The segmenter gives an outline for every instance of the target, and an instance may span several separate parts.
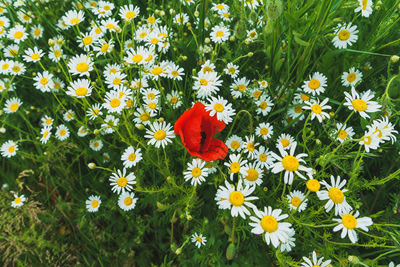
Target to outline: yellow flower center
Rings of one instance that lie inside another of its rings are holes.
[[[218,113],[219,111],[219,113],[224,111],[224,106],[222,104],[218,103],[217,102],[214,106],[214,108]]]
[[[59,133],[60,136],[62,136],[66,135],[66,130],[62,129],[61,129]]]
[[[296,207],[298,207],[300,205],[301,201],[302,200],[298,197],[296,196],[291,199],[291,204]]]
[[[132,60],[133,62],[138,63],[143,59],[143,56],[139,54],[137,54],[133,56]]]
[[[119,107],[121,103],[121,101],[117,98],[115,98],[110,101],[110,106],[113,108]]]
[[[21,203],[22,199],[19,197],[17,198],[13,201],[17,204]]]
[[[235,140],[236,141],[232,141],[231,146],[231,148],[236,150],[237,149],[240,147],[240,143],[239,142]]]
[[[162,73],[162,68],[160,67],[156,67],[152,70],[152,74],[154,75],[158,75]]]
[[[148,105],[149,108],[153,110],[157,107],[156,103],[152,102],[151,101]]]
[[[49,133],[49,131],[47,130],[43,133],[43,137],[46,138],[47,138],[47,137]]]
[[[166,136],[166,132],[163,130],[159,130],[154,133],[154,138],[158,140],[163,140]]]
[[[267,155],[263,153],[264,154],[260,154],[259,156],[259,160],[263,162],[265,162],[267,159]]]
[[[362,10],[366,10],[367,6],[368,0],[362,0]]]
[[[93,208],[97,208],[99,205],[99,201],[95,200],[93,200],[91,204],[91,205]]]
[[[219,4],[215,6],[217,7],[216,8],[221,10],[225,7],[223,6],[225,5]]]
[[[352,101],[352,105],[355,110],[361,112],[365,111],[367,108],[367,104],[364,100],[360,99],[355,99]]]
[[[208,73],[213,71],[211,67],[207,66],[206,65],[203,69],[203,73]]]
[[[315,192],[319,191],[320,187],[320,184],[318,180],[314,179],[311,179],[307,181],[306,185],[309,190],[313,192]]]
[[[350,35],[350,32],[347,30],[341,30],[338,35],[338,37],[341,41],[345,41],[349,39]]]
[[[371,144],[372,140],[373,139],[369,136],[364,136],[363,138],[364,144],[369,145]]]
[[[237,162],[233,162],[232,164],[231,162],[230,169],[232,173],[237,173],[239,172],[241,167],[239,163]]]
[[[172,99],[171,100],[170,99],[171,103],[176,104],[178,102],[178,98],[174,96],[170,98]]]
[[[35,29],[34,31],[34,35],[37,36],[39,36],[41,33],[41,29]]]
[[[267,135],[269,131],[267,128],[261,128],[260,133],[262,135]]]
[[[112,28],[113,30],[115,26],[112,24],[110,23],[106,25],[107,28],[111,30]]]
[[[262,92],[258,90],[257,90],[253,92],[253,95],[255,98],[259,98],[261,96]]]
[[[80,88],[77,88],[75,92],[77,96],[84,96],[86,95],[88,91],[87,92],[87,88],[83,87],[78,87]]]
[[[92,43],[93,39],[91,36],[87,36],[83,38],[83,42],[85,46],[86,44],[86,46]]]
[[[15,72],[18,72],[22,69],[18,66],[15,66],[11,69]]]
[[[129,161],[134,161],[136,158],[136,154],[135,153],[131,153],[128,157]]]
[[[202,238],[198,237],[196,237],[196,241],[200,243],[202,242]]]
[[[148,22],[151,24],[155,23],[156,20],[155,17],[151,16],[148,18]]]
[[[350,230],[356,228],[357,224],[357,220],[356,219],[353,215],[349,214],[345,214],[342,218],[342,222],[345,228],[350,229]]]
[[[50,119],[46,119],[45,123],[48,125],[50,125],[52,122],[52,120]]]
[[[129,206],[133,203],[133,199],[130,197],[126,197],[124,200],[124,204],[127,206]]]
[[[222,31],[217,31],[216,33],[216,37],[220,37],[224,36],[224,32]]]
[[[375,134],[377,133],[377,137],[381,138],[382,136],[382,131],[378,129],[377,129],[372,133]]]
[[[9,153],[13,153],[15,150],[15,146],[10,146],[8,149]]]
[[[296,114],[297,113],[298,114],[302,112],[302,107],[300,106],[295,106],[294,110]]]
[[[19,105],[16,103],[15,103],[10,106],[10,110],[14,112],[19,108]]]
[[[243,84],[242,84],[238,85],[238,87],[239,91],[244,92],[246,88],[247,87]]]
[[[347,76],[347,80],[349,83],[353,83],[356,79],[356,74],[354,73],[349,73]]]
[[[200,84],[204,86],[207,86],[208,82],[206,79],[200,79]]]
[[[265,216],[261,219],[260,224],[264,231],[270,233],[271,233],[275,232],[278,228],[278,223],[276,219],[272,216],[269,215]]]
[[[258,171],[257,170],[252,168],[253,169],[248,169],[247,174],[247,176],[245,178],[249,181],[256,181],[258,179],[259,175]]]
[[[115,85],[119,85],[120,84],[122,80],[120,78],[116,78],[113,80],[113,84]]]
[[[144,38],[148,35],[147,34],[146,32],[143,32],[138,36],[143,39]]]
[[[267,108],[268,104],[267,102],[263,101],[260,103],[260,107],[263,111],[264,110]]]
[[[18,31],[14,33],[14,38],[19,39],[21,39],[23,36],[23,32],[19,31]]]
[[[314,104],[312,107],[312,111],[316,114],[320,114],[322,111],[322,107],[318,104]]]
[[[194,178],[198,178],[201,174],[202,173],[200,168],[196,167],[192,169],[192,175]]]
[[[299,162],[297,158],[293,156],[287,155],[282,160],[282,164],[283,168],[287,171],[291,171],[292,172],[297,170],[299,166]]]
[[[9,64],[6,63],[2,65],[2,69],[5,70],[9,68]]]
[[[247,145],[247,149],[251,152],[253,152],[255,150],[254,143],[253,142],[249,142]]]
[[[145,112],[140,115],[140,120],[143,121],[148,121],[150,117],[149,113]]]
[[[310,97],[304,94],[300,94],[302,95],[300,96],[303,101],[307,101],[311,98]]]
[[[70,20],[70,24],[73,25],[77,24],[81,21],[80,20],[79,18],[74,18]]]
[[[104,53],[108,51],[110,45],[108,43],[104,43],[106,44],[102,45],[101,50],[102,53]]]
[[[32,54],[31,58],[34,60],[36,60],[40,58],[40,55],[37,53],[33,53],[35,54]]]
[[[160,41],[156,38],[152,38],[151,41],[151,43],[155,45],[156,44]]]
[[[130,11],[128,11],[125,15],[127,19],[131,19],[137,16],[136,15],[134,12]]]
[[[76,68],[77,71],[81,73],[88,71],[89,67],[89,66],[86,62],[82,62],[78,64]]]
[[[236,70],[234,67],[230,67],[228,70],[229,73],[234,74],[235,74]]]
[[[283,145],[284,149],[285,147],[289,146],[290,143],[288,139],[284,138],[281,140],[282,147]]]
[[[41,78],[40,82],[42,85],[46,85],[48,82],[47,78]]]
[[[128,182],[127,178],[123,177],[119,177],[116,182],[118,186],[123,187],[125,187],[126,186]]]
[[[319,88],[320,87],[320,83],[319,80],[315,79],[311,79],[308,84],[308,87],[313,90],[315,90]]]
[[[331,187],[328,192],[329,198],[336,204],[342,203],[344,200],[344,196],[343,192],[339,189],[335,187]]]
[[[338,137],[341,139],[345,139],[348,135],[346,131],[342,129],[343,130],[340,130]]]
[[[229,202],[234,206],[241,206],[244,202],[244,196],[241,192],[237,191],[233,191],[229,196]]]

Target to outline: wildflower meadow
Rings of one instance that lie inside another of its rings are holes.
[[[2,0],[0,6],[0,263],[4,266],[292,266],[315,267],[340,266],[400,266],[400,0],[150,0],[146,1],[124,0]]]

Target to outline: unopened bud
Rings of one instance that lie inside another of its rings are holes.
[[[53,39],[49,39],[48,42],[49,47],[50,46],[54,46],[55,44],[54,40]]]
[[[144,125],[139,123],[134,125],[136,126],[135,127],[140,130],[143,130],[144,129]]]
[[[96,129],[92,132],[96,135],[97,135],[101,132],[97,129]]]
[[[197,11],[195,11],[194,14],[195,17],[199,17],[200,13]]]
[[[88,164],[89,169],[94,169],[96,166],[96,164],[92,162]]]
[[[177,255],[181,254],[182,250],[183,249],[179,248],[175,251],[176,256]]]
[[[251,57],[255,54],[253,52],[249,52],[247,55],[249,57]]]
[[[348,257],[348,261],[351,263],[356,264],[358,264],[360,261],[358,257],[353,255],[349,255]]]
[[[205,38],[204,42],[206,43],[204,44],[209,44],[211,42],[210,38],[206,37],[208,38]]]
[[[393,55],[393,57],[392,55],[390,59],[392,63],[397,63],[399,61],[400,57],[396,55]]]

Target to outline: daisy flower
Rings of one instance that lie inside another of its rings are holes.
[[[236,65],[230,62],[231,63],[228,63],[225,69],[224,70],[224,71],[226,74],[231,76],[232,79],[236,78],[239,74],[239,66]]]
[[[11,203],[11,205],[13,208],[17,208],[22,206],[26,200],[25,196],[23,194],[19,196],[16,194],[14,194],[14,199]]]
[[[371,148],[372,149],[374,150],[379,148],[380,141],[378,137],[378,133],[377,132],[376,133],[374,128],[369,127],[367,131],[366,131],[364,135],[359,142],[360,145],[364,145],[365,150],[368,154]]]
[[[287,238],[286,242],[281,242],[280,247],[279,247],[281,252],[289,252],[291,251],[294,246],[295,248],[295,243],[294,243],[296,239],[294,238],[295,232],[293,229],[292,231],[288,233],[288,240]]]
[[[78,46],[82,48],[86,51],[90,51],[90,49],[92,49],[96,43],[97,39],[97,36],[90,32],[86,33],[81,33],[81,36],[79,36],[77,42],[78,42]]]
[[[149,100],[158,100],[158,99],[160,96],[160,91],[156,89],[152,88],[148,88],[146,89],[141,89],[140,92],[142,94],[143,98],[144,101]]]
[[[223,3],[217,3],[219,4],[213,3],[212,2],[212,6],[211,10],[214,11],[215,11],[219,13],[223,13],[228,12],[229,8],[229,6]]]
[[[81,126],[78,130],[77,134],[79,137],[83,137],[87,135],[88,133],[88,131],[86,127],[85,126]]]
[[[247,169],[244,167],[248,160],[242,159],[240,154],[236,155],[234,154],[230,154],[229,157],[229,162],[225,162],[224,165],[228,167],[230,171],[230,179],[233,180],[233,178],[234,174],[239,173],[243,176],[247,175]]]
[[[289,206],[290,210],[294,210],[300,212],[301,212],[306,209],[308,199],[305,199],[305,196],[301,191],[297,190],[292,191],[294,192],[290,192],[287,196]]]
[[[70,133],[67,127],[63,124],[62,124],[58,126],[57,126],[56,130],[55,135],[57,138],[58,139],[61,141],[65,140],[69,137]]]
[[[119,14],[121,18],[122,19],[127,23],[129,23],[139,15],[140,11],[139,7],[129,4],[130,5],[125,5],[120,8]]]
[[[354,135],[354,133],[352,126],[346,127],[346,124],[343,125],[342,123],[337,123],[336,126],[337,130],[338,131],[334,132],[334,137],[337,137],[337,141],[338,139],[342,144],[345,140],[352,139]]]
[[[209,115],[212,117],[216,114],[217,116],[217,120],[223,121],[225,124],[229,124],[232,120],[232,118],[235,114],[235,110],[232,108],[232,104],[230,103],[226,100],[219,96],[217,98],[211,96],[211,97],[207,99],[209,103],[205,105],[205,109],[206,111],[210,111]]]
[[[229,39],[230,33],[228,28],[222,25],[215,25],[211,30],[210,36],[211,40],[215,43],[221,43],[226,41]]]
[[[372,15],[373,10],[372,8],[373,4],[372,0],[358,0],[358,2],[359,6],[353,11],[356,12],[356,13],[361,11],[361,15],[364,17],[369,17],[371,13]]]
[[[344,72],[341,77],[343,86],[350,87],[348,86],[355,87],[362,79],[362,73],[358,70],[357,70],[353,67],[351,68],[350,68],[348,72]]]
[[[37,40],[41,38],[43,35],[44,28],[40,25],[36,25],[31,28],[31,34],[33,37],[33,38]]]
[[[329,114],[324,110],[328,110],[332,108],[330,107],[332,106],[326,105],[329,100],[329,98],[326,98],[320,103],[319,99],[313,100],[310,102],[307,101],[305,106],[302,108],[309,110],[311,110],[311,120],[314,120],[312,119],[317,118],[320,123],[326,118],[329,118]]]
[[[74,26],[84,21],[84,12],[81,10],[78,11],[74,10],[69,10],[62,18],[63,21],[65,25],[70,26]]]
[[[25,70],[26,70],[25,66],[21,63],[16,61],[14,61],[13,66],[10,71],[11,74],[14,75],[18,76],[24,74]]]
[[[101,204],[100,196],[91,195],[86,201],[86,209],[90,212],[97,212]]]
[[[92,92],[92,87],[90,81],[87,79],[79,79],[76,81],[72,81],[68,87],[66,94],[72,96],[79,98],[83,98],[87,96],[90,96]]]
[[[8,38],[12,40],[17,44],[18,44],[23,41],[28,37],[28,35],[25,30],[25,28],[21,25],[17,25],[15,26],[9,30],[8,34]]]
[[[305,117],[303,110],[303,103],[305,102],[301,102],[297,100],[294,100],[291,106],[289,107],[288,112],[288,116],[293,119],[299,118],[298,119],[298,121],[303,120]]]
[[[246,136],[245,139],[246,139],[244,148],[244,152],[247,152],[250,159],[254,159],[256,155],[256,152],[255,147],[259,145],[259,143],[255,143],[254,141],[254,137],[252,134],[250,137]]]
[[[274,105],[270,98],[264,95],[263,95],[254,103],[256,104],[258,108],[256,110],[257,114],[261,114],[263,116],[267,116],[270,111],[272,110],[272,106],[274,106]]]
[[[97,52],[96,56],[104,55],[108,53],[112,52],[112,51],[114,47],[114,41],[115,40],[111,39],[107,42],[106,40],[102,39],[98,39],[93,49],[93,51]]]
[[[42,144],[46,144],[50,138],[51,134],[51,128],[52,130],[51,126],[45,126],[41,129],[40,134],[41,134],[41,138],[40,140]]]
[[[135,118],[132,120],[136,123],[140,124],[147,125],[151,123],[150,118],[156,115],[150,114],[147,110],[142,108],[143,107],[138,107],[134,114]]]
[[[269,139],[272,136],[273,132],[273,128],[271,124],[267,123],[260,123],[258,127],[256,129],[256,135],[261,137],[265,140]]]
[[[394,129],[394,125],[390,122],[387,116],[385,116],[380,119],[376,120],[373,121],[372,129],[373,128],[375,129],[373,133],[378,137],[381,142],[391,140],[392,144],[396,141],[396,137],[397,136],[393,135],[398,133],[398,131]]]
[[[118,202],[119,207],[125,211],[128,211],[135,208],[136,204],[138,198],[135,198],[135,195],[132,191],[131,193],[127,192],[123,192],[119,197]]]
[[[337,176],[336,182],[333,175],[331,175],[331,185],[324,181],[320,183],[325,186],[327,190],[321,190],[317,192],[317,195],[320,200],[329,200],[325,205],[326,212],[329,212],[335,206],[335,215],[341,214],[349,212],[352,208],[347,202],[344,193],[348,191],[347,189],[342,189],[345,185],[347,181],[345,179],[341,180],[340,176]]]
[[[358,33],[357,27],[356,25],[352,25],[352,23],[347,23],[349,24],[339,24],[336,29],[335,32],[335,36],[332,41],[334,46],[339,49],[346,48],[356,42],[358,38],[357,32]]]
[[[91,71],[93,70],[93,63],[90,57],[86,55],[82,54],[81,55],[77,55],[70,59],[68,63],[68,68],[70,73],[74,75],[85,76],[89,76]]]
[[[259,163],[261,168],[264,168],[269,169],[270,167],[273,163],[273,158],[271,153],[268,149],[263,146],[259,146],[257,150],[256,151],[256,157],[255,161]]]
[[[183,104],[179,94],[178,91],[174,90],[172,92],[167,94],[166,97],[168,101],[174,109],[178,108]]]
[[[89,147],[94,151],[99,151],[101,150],[103,146],[103,142],[99,139],[91,139],[89,143]]]
[[[253,163],[249,163],[244,166],[244,169],[246,169],[246,175],[243,176],[244,184],[252,186],[253,185],[259,185],[262,183],[263,173],[262,169],[261,168],[260,163],[254,162]]]
[[[51,116],[45,115],[41,118],[41,124],[44,128],[45,126],[49,126],[51,127],[54,121],[53,118],[49,117]]]
[[[23,55],[23,58],[25,62],[35,62],[40,61],[43,56],[43,50],[39,49],[36,47],[35,46],[32,50],[32,48],[28,48],[28,49],[24,51],[25,55]]]
[[[283,149],[290,149],[293,144],[295,143],[295,139],[293,137],[288,134],[286,134],[282,133],[278,138],[276,147],[279,148],[279,147]]]
[[[241,179],[240,178],[237,187],[233,186],[225,179],[225,186],[221,185],[217,191],[215,199],[220,209],[231,209],[231,217],[236,217],[239,215],[244,219],[246,219],[246,215],[249,216],[250,212],[247,208],[256,209],[256,206],[249,201],[258,199],[258,197],[250,196],[253,192],[256,186],[251,186],[247,185],[243,188]]]
[[[264,234],[265,240],[268,245],[271,243],[276,249],[280,243],[285,243],[289,238],[290,231],[292,233],[291,223],[285,222],[281,222],[281,220],[285,219],[289,216],[287,214],[283,214],[281,209],[273,209],[269,205],[268,207],[264,207],[264,211],[261,211],[256,208],[254,210],[255,216],[250,216],[250,221],[253,221],[248,224],[253,227],[251,232],[258,235]]]
[[[117,89],[124,83],[124,79],[128,76],[127,75],[121,72],[117,72],[115,73],[107,74],[105,78],[106,78],[105,82],[110,89]]]
[[[249,90],[251,91],[249,92],[252,97],[256,100],[260,98],[261,97],[263,93],[263,89],[261,89],[257,87],[254,88]]]
[[[66,111],[63,116],[63,119],[68,122],[74,120],[75,114],[76,113],[72,110],[70,109]]]
[[[343,104],[349,108],[349,109],[359,113],[361,117],[365,118],[365,119],[370,117],[367,113],[371,113],[375,112],[380,111],[381,105],[380,105],[376,102],[371,100],[374,96],[373,92],[370,90],[361,94],[357,93],[354,87],[352,87],[351,92],[351,96],[349,93],[345,92],[344,91],[346,102]]]
[[[3,109],[6,114],[17,112],[20,107],[23,103],[19,98],[15,97],[8,99],[5,101],[5,105]]]
[[[334,218],[333,220],[339,223],[338,225],[333,228],[333,231],[336,232],[342,230],[341,234],[341,238],[345,238],[347,234],[349,238],[352,243],[356,243],[357,241],[357,234],[355,230],[355,229],[359,228],[367,232],[370,230],[367,227],[372,225],[373,223],[372,219],[368,217],[356,218],[359,216],[359,212],[357,210],[354,215],[349,213],[343,213],[340,218]]]
[[[88,116],[90,120],[94,120],[99,116],[103,114],[101,110],[101,105],[98,103],[97,103],[93,105],[86,111],[86,115]]]
[[[115,127],[118,125],[119,119],[112,115],[107,115],[105,119],[104,118],[104,123],[102,124],[101,125],[102,128],[100,129],[104,131],[104,134],[110,134],[115,132],[114,126]]]
[[[187,14],[183,13],[179,13],[177,14],[176,15],[174,21],[177,24],[186,24],[189,20],[189,18]]]
[[[185,181],[190,181],[193,186],[200,184],[206,180],[205,178],[208,176],[208,168],[205,167],[206,163],[206,162],[200,159],[193,159],[191,163],[188,163],[187,171],[183,172]]]
[[[313,251],[312,255],[312,259],[306,258],[308,257],[303,257],[303,259],[305,262],[300,265],[303,267],[312,267],[316,266],[323,267],[328,267],[328,266],[331,262],[331,260],[328,260],[324,261],[324,257],[321,257],[318,259],[315,251]]]
[[[205,245],[207,241],[205,237],[201,234],[194,233],[191,237],[191,240],[199,249],[200,247]]]
[[[217,75],[217,72],[209,72],[205,73],[203,72],[199,72],[197,77],[195,76],[193,77],[195,81],[193,86],[193,90],[197,91],[196,94],[197,97],[203,99],[210,96],[215,93],[219,91],[218,87],[222,85],[222,81],[218,79],[221,77]]]
[[[290,149],[289,153],[281,147],[278,146],[281,156],[278,155],[271,151],[272,156],[276,161],[272,166],[272,173],[278,173],[283,171],[285,172],[284,176],[284,180],[285,184],[291,185],[293,181],[294,173],[306,181],[306,177],[299,172],[304,170],[309,176],[312,169],[299,164],[306,162],[301,158],[309,156],[304,153],[299,154],[295,156],[294,154],[297,144],[298,143],[294,142]]]
[[[129,168],[135,166],[142,158],[141,148],[134,149],[132,146],[127,147],[121,157],[121,161],[123,161],[123,164],[125,168]]]
[[[136,177],[133,172],[132,172],[127,175],[126,174],[126,170],[124,167],[123,170],[117,170],[117,172],[112,174],[109,179],[110,183],[112,192],[119,194],[122,193],[128,192],[132,190],[132,185],[136,184]]]
[[[325,87],[327,86],[327,79],[325,75],[321,73],[317,72],[316,72],[311,75],[309,80],[305,81],[302,87],[304,91],[304,92],[314,95],[312,96],[319,95],[325,91]]]
[[[172,129],[172,125],[170,123],[162,122],[157,122],[157,121],[151,124],[150,125],[150,131],[148,128],[146,131],[146,135],[143,137],[150,139],[147,144],[153,145],[157,148],[161,147],[164,148],[169,143],[171,143],[173,138],[175,137],[174,132]]]
[[[244,78],[237,79],[236,78],[231,86],[231,93],[233,97],[237,98],[241,98],[246,91],[250,82],[250,81],[243,77]]]
[[[242,148],[243,142],[242,138],[236,135],[232,135],[227,139],[226,144],[230,150],[240,152]]]
[[[108,92],[107,92],[104,98],[105,104],[104,102],[102,106],[109,112],[112,113],[121,113],[126,104],[125,100],[125,96],[121,97],[118,91],[113,90]]]
[[[117,27],[119,27],[117,20],[113,18],[108,18],[105,20],[101,20],[100,24],[107,30],[111,32],[116,32]]]

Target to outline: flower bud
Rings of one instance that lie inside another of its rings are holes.
[[[160,11],[160,16],[165,16],[165,11],[161,10],[163,11]]]
[[[89,169],[94,169],[96,166],[96,164],[92,162],[88,164]]]
[[[348,261],[351,263],[356,264],[358,264],[360,261],[358,257],[353,255],[349,255],[348,257]]]
[[[397,63],[399,61],[400,57],[396,55],[393,55],[393,57],[392,55],[390,59],[392,63]]]
[[[211,40],[209,40],[211,39],[207,37],[208,38],[205,38],[204,42],[206,43],[204,44],[209,44]]]
[[[249,57],[251,57],[255,54],[253,52],[249,52],[247,55]]]
[[[200,13],[197,11],[195,11],[194,14],[195,17],[199,17]]]
[[[183,249],[179,248],[175,251],[176,256],[177,255],[181,254],[182,250]]]
[[[235,40],[235,36],[230,36],[229,40],[232,42],[236,41]]]
[[[52,47],[52,45],[53,47],[55,43],[53,39],[50,38],[48,41],[48,45]]]
[[[139,123],[134,125],[136,126],[135,127],[140,130],[143,130],[144,129],[144,125]]]
[[[3,127],[0,128],[0,133],[4,134],[6,131],[7,130]]]

